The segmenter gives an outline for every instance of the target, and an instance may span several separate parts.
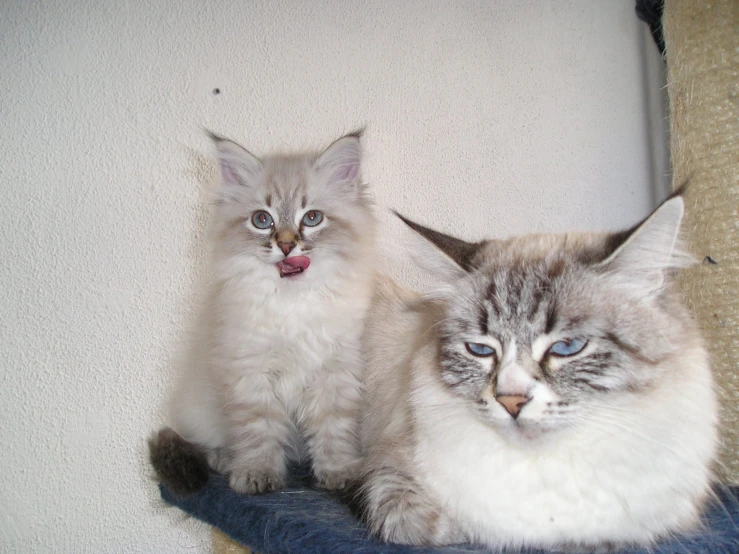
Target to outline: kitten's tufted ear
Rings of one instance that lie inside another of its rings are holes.
[[[330,145],[315,161],[314,167],[318,173],[324,176],[330,186],[344,192],[357,191],[360,179],[360,171],[362,152],[360,140],[361,136],[361,130],[340,138]]]
[[[223,181],[223,193],[225,197],[230,197],[229,188],[232,194],[235,188],[247,187],[252,186],[263,167],[261,160],[236,143],[212,133],[208,133],[216,145]]]
[[[690,265],[694,259],[680,249],[679,238],[680,227],[684,211],[684,202],[682,196],[673,196],[660,205],[653,213],[631,231],[613,234],[610,239],[621,243],[609,257],[601,263],[603,268],[627,280],[631,283],[646,288],[645,292],[658,292],[664,284],[668,273],[672,270]]]
[[[426,240],[418,241],[418,246],[411,251],[412,256],[416,259],[417,263],[433,275],[449,283],[453,283],[474,269],[473,262],[475,255],[484,243],[470,243],[444,234],[416,223],[406,218],[397,212],[394,212],[402,221]]]

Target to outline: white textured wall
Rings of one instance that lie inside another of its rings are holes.
[[[368,124],[366,175],[381,205],[398,207],[410,216],[470,238],[499,233],[621,226],[645,214],[652,200],[642,48],[654,48],[642,39],[632,0],[376,1],[82,1],[51,2],[7,0],[0,3],[0,353],[0,552],[206,552],[209,538],[202,526],[160,506],[145,464],[145,435],[163,423],[161,408],[173,375],[172,359],[188,326],[192,300],[203,258],[203,156],[211,152],[201,126],[236,138],[257,153],[276,147],[320,146],[355,126]],[[401,228],[391,221],[383,230],[392,238]]]

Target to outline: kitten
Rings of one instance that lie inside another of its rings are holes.
[[[375,220],[366,188],[360,177],[361,149],[359,132],[342,137],[321,153],[269,156],[259,159],[232,141],[214,136],[223,177],[212,236],[211,282],[185,372],[171,404],[172,429],[163,429],[150,443],[150,458],[160,478],[177,494],[191,493],[204,485],[208,476],[205,456],[215,470],[227,474],[233,490],[251,494],[277,490],[285,484],[288,461],[309,457],[318,486],[335,490],[354,478],[359,465],[357,414],[360,398],[360,337],[372,290]]]
[[[387,280],[378,286],[367,321],[365,391],[360,436],[368,460],[357,500],[372,531],[386,541],[419,545],[472,541],[496,549],[527,547],[602,550],[633,544],[649,545],[658,538],[696,526],[709,491],[717,443],[717,406],[708,356],[693,318],[680,302],[673,275],[690,258],[680,252],[677,241],[684,201],[679,195],[668,200],[633,230],[612,234],[537,235],[471,244],[404,220],[427,240],[418,257],[442,285],[423,298]]]

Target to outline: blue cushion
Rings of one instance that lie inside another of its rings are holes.
[[[229,488],[227,482],[222,476],[212,474],[205,489],[183,499],[175,497],[164,487],[160,486],[163,499],[197,518],[217,528],[236,541],[261,554],[299,553],[304,554],[333,554],[356,553],[409,554],[476,553],[485,552],[481,548],[465,545],[436,548],[414,547],[384,544],[370,536],[365,528],[333,494],[312,489],[305,480],[296,479],[284,490],[264,495],[250,496],[236,493]],[[698,533],[661,543],[651,550],[627,550],[622,554],[682,554],[739,554],[739,503],[736,499],[739,488],[725,488],[716,493],[721,502],[714,502],[705,517],[706,527]]]

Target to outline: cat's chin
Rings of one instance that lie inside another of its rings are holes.
[[[506,434],[513,441],[523,444],[530,444],[538,442],[545,439],[548,434],[547,430],[539,427],[525,427],[515,426],[508,429]]]
[[[544,444],[557,435],[560,429],[547,426],[532,422],[523,423],[512,420],[495,426],[496,428],[509,442],[519,445],[528,445],[532,446],[537,445]]]

